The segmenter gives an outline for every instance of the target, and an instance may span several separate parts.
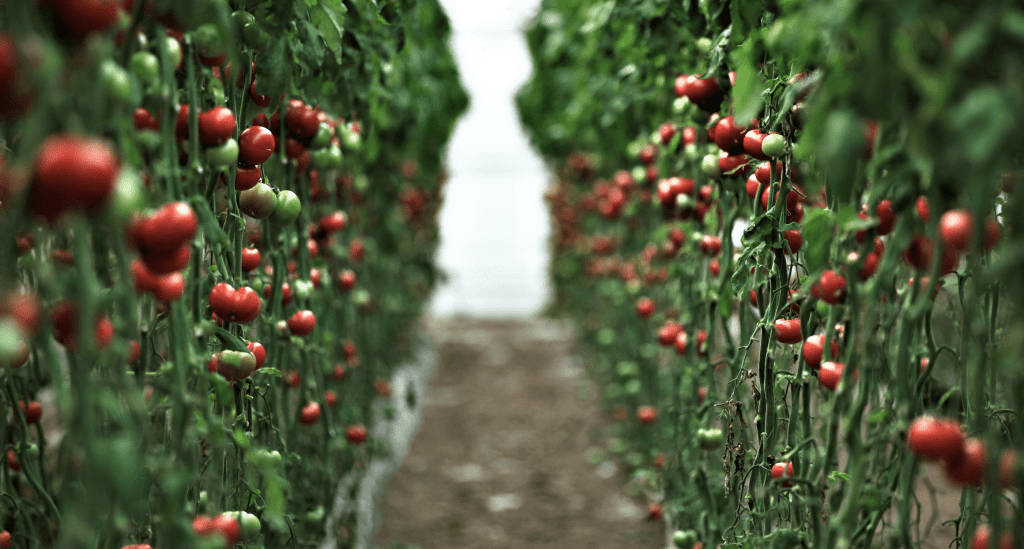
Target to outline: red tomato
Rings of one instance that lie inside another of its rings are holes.
[[[677,354],[681,355],[685,355],[687,349],[688,343],[688,334],[684,330],[680,330],[675,337],[674,344]]]
[[[763,133],[757,129],[752,129],[745,133],[743,138],[742,145],[743,151],[747,154],[757,159],[765,161],[770,160],[770,157],[763,152],[762,145],[764,139],[769,134]]]
[[[289,284],[286,282],[282,284],[281,289],[282,306],[287,306],[291,302],[292,298],[291,289]],[[264,298],[269,298],[271,290],[271,286],[269,284],[265,286],[263,294]]]
[[[366,440],[368,434],[366,428],[361,425],[349,425],[346,430],[346,437],[349,442],[353,444],[360,444]]]
[[[256,369],[260,368],[265,362],[266,358],[266,351],[263,345],[257,342],[249,342],[247,345],[247,349],[253,354],[256,360]]]
[[[229,321],[244,324],[251,322],[257,318],[261,309],[261,302],[259,297],[253,289],[247,286],[237,290],[229,284],[222,282],[214,286],[209,295],[209,302],[213,311],[219,318]]]
[[[305,336],[311,333],[315,327],[316,323],[316,318],[313,312],[308,310],[304,310],[295,313],[288,319],[288,327],[292,335]]]
[[[154,273],[159,274],[166,274],[183,269],[188,263],[191,256],[191,245],[184,244],[176,250],[166,255],[154,254],[143,255],[142,259],[147,267]]]
[[[346,374],[345,367],[337,363],[333,368],[332,375],[333,381],[339,382],[343,380]]]
[[[332,407],[336,406],[338,400],[337,393],[332,390],[326,390],[324,397],[325,402],[328,406]]]
[[[365,256],[365,246],[362,240],[357,238],[350,243],[349,250],[349,256],[353,262],[358,262],[362,261]]]
[[[95,214],[105,207],[113,190],[120,163],[118,157],[108,145],[96,139],[65,134],[57,134],[45,140],[36,153],[32,183],[29,194],[29,207],[31,211],[52,221],[65,211],[74,210]]]
[[[660,521],[663,515],[664,509],[662,505],[658,503],[650,503],[648,510],[648,519],[651,521]]]
[[[183,275],[179,272],[174,272],[159,277],[154,293],[154,295],[159,301],[167,303],[177,301],[185,293],[185,281]]]
[[[774,331],[776,339],[781,343],[794,344],[802,341],[801,328],[801,322],[799,318],[793,319],[779,319],[774,322]]]
[[[220,533],[227,541],[227,546],[232,546],[239,541],[240,527],[238,520],[233,516],[226,514],[222,514],[213,518],[211,526],[216,531]]]
[[[767,184],[762,183],[755,175],[751,175],[747,179],[745,188],[746,192],[750,198],[757,198],[759,190],[763,190],[762,185],[766,188]]]
[[[87,35],[94,33],[101,33],[112,27],[119,19],[123,13],[121,0],[64,0],[56,3],[56,13],[72,38],[79,41],[83,40]]]
[[[188,203],[180,201],[166,204],[150,216],[130,223],[128,229],[131,240],[135,246],[143,255],[148,264],[147,256],[165,257],[176,253],[190,241],[194,238],[198,228],[198,223],[195,213]]]
[[[774,464],[771,469],[771,475],[773,479],[785,477],[794,477],[794,469],[791,462],[780,462]],[[781,483],[782,487],[787,488],[792,487],[792,482],[788,481],[782,481]]]
[[[310,106],[305,104],[299,100],[291,100],[286,112],[285,121],[286,127],[291,134],[301,139],[307,139],[313,137],[319,128],[319,121],[315,110]]]
[[[677,126],[672,122],[664,122],[659,128],[659,136],[660,140],[663,145],[668,145],[678,130]]]
[[[341,272],[338,277],[339,285],[343,291],[348,291],[355,285],[356,281],[356,275],[353,271],[346,269]]]
[[[709,266],[709,270],[713,277],[718,277],[721,271],[721,266],[718,258],[715,258],[710,261]]]
[[[25,417],[26,424],[31,425],[39,422],[42,415],[42,407],[40,403],[36,401],[31,401],[26,405],[25,401],[20,401],[19,405]]]
[[[797,229],[795,230],[788,230],[784,231],[784,237],[788,245],[787,254],[791,255],[796,253],[801,249],[803,242],[801,231]]]
[[[339,210],[319,219],[319,228],[329,234],[342,230],[347,224],[347,216],[344,212]]]
[[[771,176],[771,161],[766,161],[759,164],[754,174],[757,180],[764,185],[769,185]],[[776,169],[775,180],[776,184],[781,181],[783,173],[783,167],[781,162],[775,160],[774,164]]]
[[[257,268],[261,260],[261,255],[258,249],[252,248],[246,248],[242,250],[242,256],[241,260],[243,272],[251,272]]]
[[[944,247],[955,252],[967,252],[970,246],[974,231],[974,219],[970,212],[964,209],[956,209],[945,212],[940,218],[938,227],[940,240]]]
[[[0,549],[9,549],[11,546],[11,540],[12,536],[9,531],[4,530],[0,532]]]
[[[876,228],[876,234],[879,236],[883,236],[892,232],[895,224],[895,215],[892,209],[892,202],[888,200],[880,200],[876,207],[876,215],[879,220],[879,224]]]
[[[77,351],[78,333],[78,310],[76,305],[69,301],[64,301],[57,304],[51,312],[51,320],[57,341],[72,351]],[[94,330],[94,341],[97,348],[102,349],[113,339],[113,326],[108,318],[101,316],[96,319]]]
[[[646,165],[651,165],[655,161],[657,157],[658,149],[655,145],[651,144],[647,144],[642,147],[639,154],[639,158],[642,163]]]
[[[927,222],[930,220],[930,211],[929,202],[926,196],[921,195],[918,199],[916,203],[916,210],[919,216],[922,221]]]
[[[719,120],[715,127],[714,136],[714,140],[716,144],[721,150],[730,154],[741,155],[744,151],[744,136],[747,132],[749,126],[742,124],[736,124],[734,117],[730,115]]]
[[[248,190],[256,186],[262,180],[262,171],[260,166],[248,167],[239,164],[237,168],[234,186],[235,190],[240,191]]]
[[[978,526],[973,537],[970,545],[970,549],[993,549],[991,538],[992,535],[988,525],[983,524]],[[1000,536],[999,545],[999,549],[1015,549],[1012,532],[1005,532]]]
[[[20,471],[21,467],[16,455],[13,450],[8,450],[7,455],[7,464],[8,468],[15,472]]]
[[[321,408],[319,404],[315,402],[310,402],[304,407],[302,409],[300,413],[300,422],[304,425],[313,425],[319,420],[321,413]]]
[[[272,155],[276,147],[276,139],[272,132],[267,128],[260,125],[253,125],[243,131],[239,137],[239,161],[245,164],[254,166],[262,164],[268,160]]]
[[[751,170],[749,157],[742,153],[736,154],[728,154],[724,153],[719,158],[718,162],[720,171],[726,175],[731,175],[737,177],[746,177]]]
[[[258,94],[256,90],[255,79],[250,86],[249,92],[251,98],[256,105],[260,107],[268,107],[270,103],[270,97],[268,96]]]
[[[141,356],[141,348],[139,343],[135,340],[130,340],[128,346],[129,346],[128,359],[128,364],[133,365]]]
[[[907,443],[911,450],[919,457],[924,459],[957,462],[963,455],[964,451],[965,435],[959,422],[953,420],[941,419],[930,416],[922,416],[915,419],[910,425],[907,436]]]
[[[819,334],[810,336],[805,340],[802,349],[802,355],[805,361],[811,368],[816,369],[820,367],[824,352],[824,335]],[[838,343],[834,340],[830,342],[831,358],[837,358],[839,354],[840,350]]]
[[[823,386],[832,391],[836,390],[845,370],[845,364],[829,361],[821,364],[818,374],[819,380]]]
[[[699,242],[699,246],[703,254],[712,257],[716,256],[720,253],[722,244],[720,237],[709,235],[704,235]]]
[[[674,344],[677,338],[678,334],[682,331],[682,327],[676,322],[669,320],[659,328],[658,337],[659,343],[664,346],[670,346]]]
[[[969,438],[964,441],[962,455],[957,459],[944,461],[944,471],[948,480],[962,486],[981,486],[984,482],[986,477],[987,461],[984,443],[978,438]]]
[[[651,299],[647,297],[641,297],[636,304],[636,311],[639,317],[645,319],[650,317],[654,312],[656,308],[655,302]]]
[[[1011,489],[1017,485],[1020,471],[1019,459],[1019,455],[1015,450],[1007,449],[1002,454],[1000,458],[1000,484],[1003,489]]]
[[[832,270],[828,270],[823,273],[815,284],[811,288],[812,295],[825,302],[831,304],[838,304],[845,300],[846,292],[846,278]]]
[[[641,405],[637,411],[637,420],[643,425],[650,425],[657,419],[658,415],[657,411],[654,407],[647,405]]]
[[[148,110],[142,107],[136,109],[133,117],[135,130],[139,131],[148,130],[159,131],[160,127],[159,123]]]
[[[198,114],[198,128],[199,140],[201,144],[209,146],[215,146],[223,143],[233,136],[236,129],[236,122],[235,117],[232,111],[226,107],[222,106],[218,106],[208,111]]]

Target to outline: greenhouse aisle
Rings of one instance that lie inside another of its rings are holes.
[[[511,1],[444,0],[453,28],[453,48],[472,101],[469,112],[459,123],[449,149],[450,178],[441,215],[440,265],[448,272],[451,282],[439,289],[432,305],[428,333],[437,344],[440,357],[423,404],[423,423],[384,498],[382,527],[374,543],[379,547],[594,547],[661,547],[662,528],[647,521],[644,503],[624,495],[622,477],[612,462],[588,464],[588,453],[603,446],[600,409],[594,400],[595,387],[583,380],[581,366],[569,358],[572,336],[561,324],[536,318],[548,298],[547,267],[548,220],[543,195],[549,176],[521,130],[512,97],[529,75],[530,63],[521,31],[536,5]]]

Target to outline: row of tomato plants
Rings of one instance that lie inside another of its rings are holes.
[[[1009,2],[992,1],[970,7],[931,2],[565,1],[545,0],[527,32],[535,72],[517,96],[521,119],[556,177],[547,195],[552,219],[552,313],[575,321],[584,358],[613,420],[609,449],[632,470],[633,483],[653,498],[648,518],[667,521],[676,547],[915,547],[934,542],[933,523],[943,513],[942,543],[973,549],[1023,547],[1020,452],[1024,447],[1021,357],[1020,202],[1013,193],[1020,172],[1020,137],[1012,130],[1024,120],[1024,89],[1019,82],[1024,11]],[[921,476],[937,470],[961,493],[959,508],[923,510]]]
[[[387,442],[369,437],[373,401],[391,396],[390,373],[416,349],[416,324],[438,275],[433,259],[442,186],[444,145],[467,101],[448,46],[448,19],[436,0],[380,3],[364,0],[272,1],[43,0],[0,4],[0,240],[0,433],[5,459],[0,471],[0,547],[282,547],[318,547],[326,537],[345,548],[357,538],[356,506],[335,509],[340,478],[359,475],[369,460],[389,452]]]

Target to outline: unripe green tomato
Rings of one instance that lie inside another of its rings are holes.
[[[276,207],[272,214],[271,220],[275,223],[283,225],[289,224],[295,221],[298,217],[301,211],[301,203],[297,195],[293,192],[289,190],[283,190],[278,193]]]
[[[697,536],[695,532],[691,530],[678,530],[673,533],[672,541],[677,548],[684,549],[692,549],[697,541]]]
[[[39,446],[33,442],[29,442],[26,449],[25,454],[27,458],[33,460],[38,458],[40,453]]]
[[[243,538],[248,540],[256,537],[261,532],[261,522],[255,515],[245,512],[240,512],[237,518],[238,518],[241,528],[241,533]]]
[[[718,156],[714,154],[708,154],[703,158],[701,166],[702,172],[709,177],[715,179],[719,178],[723,175],[719,163]]]
[[[20,363],[19,357],[23,357],[25,350],[26,335],[19,325],[12,318],[4,318],[0,323],[0,368],[5,367],[13,363]]]
[[[640,153],[644,145],[643,141],[638,139],[631,142],[627,145],[627,155],[631,158],[639,158]]]
[[[823,318],[827,318],[830,309],[830,305],[824,301],[818,300],[816,303],[816,310],[819,315]]]
[[[684,153],[686,158],[691,161],[696,161],[701,159],[701,153],[699,147],[694,143],[689,143],[684,146]]]
[[[209,147],[205,150],[205,155],[207,160],[212,166],[220,168],[229,168],[237,163],[239,149],[237,140],[230,138],[219,146]]]
[[[785,153],[786,144],[786,139],[780,134],[770,134],[762,140],[762,152],[766,155],[774,158],[781,156]]]
[[[119,227],[124,225],[129,221],[130,217],[142,207],[144,203],[141,178],[135,170],[128,167],[122,167],[115,184],[114,191],[106,210],[105,221],[112,226]]]
[[[325,515],[325,511],[323,506],[317,506],[316,508],[308,512],[305,516],[306,521],[311,524],[317,524],[323,519]]]
[[[706,450],[712,450],[720,448],[724,442],[724,435],[721,429],[715,428],[711,428],[709,429],[698,429],[696,438],[699,445]]]
[[[159,132],[152,130],[143,130],[135,134],[137,141],[142,148],[149,153],[156,153],[162,148],[163,144],[162,137]]]
[[[125,69],[115,62],[108,59],[103,62],[100,67],[100,79],[102,88],[117,102],[121,104],[125,104],[129,102],[131,98],[131,79],[129,73]]]
[[[210,320],[204,320],[199,323],[198,332],[200,336],[205,337],[212,337],[216,335],[218,327],[216,323]]]
[[[247,11],[240,10],[232,12],[232,18],[235,28],[235,33],[241,36],[244,25],[255,22],[255,16]]]
[[[712,40],[707,37],[701,37],[696,41],[696,45],[699,50],[703,53],[709,53],[713,45]]]
[[[179,41],[172,37],[168,36],[164,38],[171,62],[173,67],[176,69],[183,63],[183,54],[182,47]]]
[[[613,344],[616,338],[615,330],[609,327],[605,327],[598,331],[596,339],[598,344],[602,346],[609,346]]]
[[[364,173],[361,173],[355,177],[355,189],[360,192],[365,192],[368,190],[370,181],[368,176]]]
[[[208,495],[205,490],[200,492],[199,496],[198,505],[197,505],[199,512],[203,512],[207,508],[208,500]]]
[[[343,131],[342,142],[344,148],[353,151],[360,151],[362,144],[362,139],[360,134],[350,130]]]
[[[683,114],[689,110],[690,105],[692,105],[688,98],[684,96],[685,97],[677,97],[673,102],[673,112],[676,114]]]
[[[325,122],[321,122],[314,136],[313,136],[307,149],[322,149],[330,145],[332,136],[330,126]]]
[[[626,394],[633,395],[638,395],[642,390],[642,385],[639,379],[629,379],[624,385],[624,390]]]
[[[222,34],[216,25],[212,23],[208,23],[199,26],[192,33],[193,42],[198,49],[199,53],[205,57],[215,57],[227,52],[228,41]]]
[[[269,44],[270,36],[258,22],[250,22],[242,26],[242,39],[244,44],[251,49],[260,50],[266,49]]]
[[[642,166],[637,166],[632,169],[631,175],[635,182],[641,182],[646,180],[647,176],[646,169]]]
[[[293,294],[299,299],[307,299],[313,294],[314,287],[311,281],[299,279],[293,282],[292,287]]]
[[[242,212],[251,217],[258,219],[265,219],[271,216],[277,208],[277,203],[278,199],[272,188],[267,184],[260,182],[255,186],[239,194],[238,203]]]
[[[160,71],[159,61],[156,55],[147,51],[139,51],[133,55],[130,61],[131,72],[135,75],[144,86],[150,86],[154,85],[159,81]]]
[[[627,378],[638,376],[640,372],[639,366],[636,362],[628,361],[620,361],[616,368],[617,373],[620,377]]]
[[[323,170],[338,168],[340,167],[343,159],[341,148],[337,145],[331,145],[326,148],[311,151],[311,164],[314,169]]]

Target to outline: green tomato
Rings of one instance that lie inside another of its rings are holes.
[[[697,534],[692,530],[678,530],[673,533],[672,541],[677,548],[684,549],[692,549],[697,541]]]
[[[201,512],[205,511],[208,501],[208,495],[205,490],[200,492],[199,496],[198,505],[198,510]]]
[[[115,183],[114,192],[106,211],[105,219],[108,224],[117,227],[123,226],[129,221],[130,217],[142,207],[144,203],[141,178],[135,170],[128,168],[122,168]],[[154,134],[156,132],[143,132]]]
[[[238,201],[239,206],[242,212],[251,217],[258,219],[265,219],[271,216],[275,211],[277,207],[278,198],[271,187],[261,182],[250,189],[243,191],[239,194]]]
[[[314,169],[321,170],[325,170],[340,167],[343,159],[341,148],[336,145],[331,145],[330,147],[311,151],[311,165]]]
[[[294,222],[298,217],[301,211],[301,203],[298,197],[294,192],[287,190],[283,190],[278,193],[276,207],[272,215],[272,221],[278,224],[285,225]]]
[[[345,148],[352,151],[360,151],[362,144],[362,139],[360,134],[350,130],[343,131],[342,139],[342,143]]]
[[[207,161],[214,167],[229,168],[237,163],[239,149],[237,140],[230,138],[220,145],[213,147],[208,147],[205,152]]]
[[[251,22],[243,25],[241,34],[244,44],[251,49],[262,50],[267,48],[270,40],[270,36],[258,22]]]
[[[332,135],[330,126],[325,122],[321,122],[314,136],[313,136],[307,149],[322,149],[330,145]]]
[[[135,134],[136,138],[141,147],[149,153],[155,153],[161,150],[163,145],[162,137],[159,132],[151,130],[144,130]]]
[[[311,281],[299,279],[293,282],[292,286],[292,290],[295,296],[299,299],[307,299],[313,294],[314,287]],[[280,196],[279,198],[279,208],[280,206]]]
[[[240,524],[242,536],[245,539],[251,539],[259,535],[262,526],[260,521],[256,516],[246,512],[239,512],[237,518]]]
[[[178,40],[167,35],[164,39],[171,62],[173,67],[176,69],[182,65],[183,59],[183,53],[181,44]]]
[[[6,318],[0,321],[0,368],[7,366],[18,359],[25,351],[25,342],[28,338],[22,329],[13,319]]]
[[[311,524],[316,524],[323,520],[325,513],[323,506],[317,506],[316,508],[308,512],[305,517],[306,521]]]
[[[159,61],[156,55],[147,51],[139,51],[133,55],[130,61],[130,67],[131,71],[145,87],[154,85],[159,81],[160,71]]]
[[[787,143],[785,137],[779,134],[770,134],[762,140],[762,152],[767,156],[775,158],[784,155]]]
[[[255,22],[255,16],[252,14],[246,11],[239,10],[232,13],[232,17],[236,34],[240,36],[245,25],[251,23]]]
[[[99,77],[102,88],[119,103],[125,104],[129,102],[131,98],[131,79],[129,73],[122,67],[115,62],[108,59],[101,64]]]
[[[721,429],[715,428],[709,429],[698,429],[696,438],[699,445],[706,450],[713,450],[721,447],[724,442],[724,435]]]
[[[722,177],[722,172],[717,155],[713,154],[708,154],[703,159],[701,165],[702,172],[709,177],[715,179]]]
[[[227,52],[228,42],[215,24],[208,23],[199,26],[192,32],[193,41],[198,49],[200,54],[206,57],[215,57]]]
[[[691,161],[696,161],[701,160],[701,155],[700,150],[696,144],[691,143],[684,146],[684,153],[686,158]]]

